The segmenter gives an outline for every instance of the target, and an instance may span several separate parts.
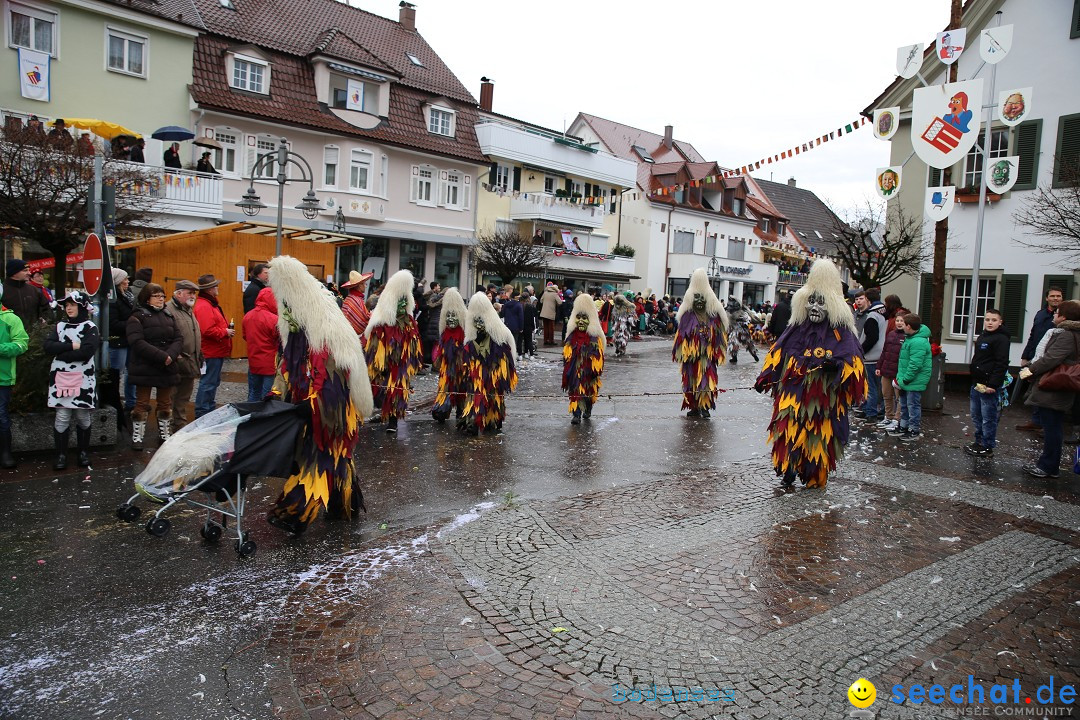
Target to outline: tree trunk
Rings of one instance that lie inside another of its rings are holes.
[[[55,299],[58,301],[66,295],[65,289],[66,281],[66,261],[67,251],[59,252],[54,247],[54,266],[51,279],[52,289]]]
[[[934,253],[932,283],[931,316],[928,320],[933,342],[940,343],[942,335],[946,262],[948,231],[948,217],[935,223]],[[962,0],[951,0],[949,30],[960,28],[962,24]],[[948,82],[957,81],[958,63],[954,62],[948,69]],[[942,175],[942,185],[951,185],[951,168],[946,168]]]

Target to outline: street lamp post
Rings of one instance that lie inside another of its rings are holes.
[[[287,182],[294,181],[305,182],[310,186],[304,198],[295,208],[301,210],[305,218],[309,220],[315,219],[320,209],[318,199],[313,190],[314,175],[308,162],[300,155],[289,150],[286,138],[281,138],[276,151],[263,154],[257,160],[252,169],[248,189],[236,206],[241,208],[246,215],[253,216],[266,207],[255,192],[254,179],[267,169],[277,169],[276,180],[279,186],[278,194],[275,256],[280,256],[282,251],[284,187]],[[300,178],[287,178],[286,169],[290,164],[296,167],[300,173]]]

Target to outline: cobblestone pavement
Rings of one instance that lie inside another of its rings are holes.
[[[503,435],[464,438],[423,413],[435,378],[420,377],[416,406],[396,437],[365,427],[359,459],[369,514],[354,526],[318,523],[301,539],[288,539],[257,521],[251,524],[260,554],[238,567],[229,550],[199,544],[196,518],[182,514],[164,542],[108,517],[112,506],[130,492],[131,459],[122,453],[101,460],[102,474],[73,500],[80,479],[0,482],[0,543],[13,550],[0,564],[12,582],[1,591],[0,717],[287,718],[819,718],[848,716],[846,689],[860,676],[877,684],[874,718],[955,718],[973,706],[889,703],[892,686],[968,683],[1022,683],[1020,703],[996,710],[1028,710],[1025,700],[1053,676],[1056,688],[1080,683],[1080,481],[1067,471],[1053,484],[1025,480],[1018,470],[1038,441],[1006,432],[996,459],[967,458],[964,414],[926,415],[927,439],[914,449],[859,426],[845,460],[825,491],[777,492],[763,442],[769,400],[743,390],[723,394],[713,422],[681,418],[676,397],[619,397],[624,394],[677,391],[667,343],[643,342],[608,367],[603,398],[590,424],[569,427],[564,400],[553,398],[559,367],[554,351],[525,363]],[[760,363],[722,369],[721,385],[739,389],[751,384]],[[281,481],[258,481],[252,487],[253,518],[270,503]],[[239,368],[229,368],[221,399],[242,399]]]

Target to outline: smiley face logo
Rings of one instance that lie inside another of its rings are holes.
[[[851,685],[848,690],[848,696],[849,700],[854,707],[861,709],[867,708],[875,702],[876,698],[876,688],[871,682],[861,677]]]

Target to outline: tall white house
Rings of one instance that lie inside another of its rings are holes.
[[[985,95],[969,105],[983,116],[983,131],[976,146],[950,170],[958,201],[948,217],[949,228],[941,340],[951,366],[968,363],[964,346],[972,300],[979,318],[989,306],[1000,308],[1012,338],[1011,362],[1017,365],[1036,312],[1043,306],[1047,289],[1053,285],[1063,289],[1066,299],[1077,299],[1080,270],[1063,255],[1037,252],[1021,243],[1040,242],[1016,217],[1040,188],[1057,189],[1065,182],[1065,169],[1080,159],[1080,4],[1072,0],[972,0],[965,4],[962,24],[966,29],[967,44],[958,61],[958,81],[982,77]],[[901,203],[905,210],[921,216],[927,187],[941,185],[942,171],[927,167],[912,151],[911,130],[912,92],[922,85],[917,77],[907,80],[898,77],[864,112],[869,116],[875,108],[901,107],[900,128],[891,140],[891,165],[904,164],[902,188],[890,204]],[[977,227],[979,186],[983,181],[981,147],[986,137],[986,105],[994,105],[989,128],[988,159],[1019,155],[1017,183],[1005,194],[989,193],[985,215],[978,287],[972,287]],[[883,289],[900,295],[906,306],[927,319],[930,313],[931,269],[928,261],[921,278],[904,277]],[[996,64],[996,76],[979,55],[979,37],[983,28],[1012,24],[1012,44],[1006,57]],[[1032,87],[1033,91],[1025,120],[1010,128],[996,118],[1000,92]],[[925,38],[914,38],[927,44],[921,75],[932,86],[946,81],[946,66],[937,60],[932,27]],[[934,224],[927,219],[925,228],[928,238],[934,233]]]

